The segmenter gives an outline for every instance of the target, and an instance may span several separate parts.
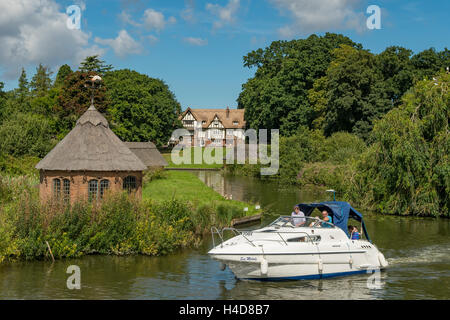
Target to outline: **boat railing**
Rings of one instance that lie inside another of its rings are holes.
[[[257,241],[274,241],[280,243],[280,240],[259,238],[259,239],[250,240],[247,236],[250,236],[255,233],[261,233],[268,234],[268,231],[246,230],[239,230],[235,228],[226,227],[220,230],[215,227],[211,227],[211,231],[213,243],[213,247],[215,247],[215,234],[217,234],[222,242],[220,242],[221,248],[224,241],[224,237],[223,236],[225,231],[229,231],[233,232],[236,236],[240,235],[249,243],[255,247],[257,246],[252,242]],[[288,244],[285,238],[280,234],[303,234],[308,238],[308,242],[315,243],[311,237],[308,233],[301,231],[274,231],[269,233],[272,234],[276,233],[280,238],[283,243],[287,246]]]

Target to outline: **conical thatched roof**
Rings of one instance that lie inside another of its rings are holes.
[[[161,167],[168,166],[167,162],[157,148],[154,143],[150,142],[125,142],[125,144],[144,164],[148,167]]]
[[[79,119],[76,125],[69,134],[52,149],[35,167],[40,170],[87,171],[142,171],[148,169],[142,162],[111,130],[106,119],[92,105]]]

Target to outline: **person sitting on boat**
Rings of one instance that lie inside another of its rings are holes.
[[[323,210],[322,213],[322,220],[326,222],[329,222],[327,223],[322,223],[322,227],[326,227],[328,228],[333,227],[329,224],[333,223],[332,218],[328,213],[328,211],[327,210]]]
[[[360,238],[360,233],[359,233],[357,228],[356,227],[356,226],[349,225],[348,227],[350,235],[350,239],[353,240],[359,240]]]
[[[293,224],[297,227],[302,226],[306,221],[305,215],[300,209],[298,206],[294,206],[294,212],[292,212],[291,216],[295,218],[292,218]]]

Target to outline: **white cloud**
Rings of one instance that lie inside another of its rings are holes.
[[[103,39],[96,37],[94,42],[104,45],[110,46],[114,51],[116,55],[122,58],[130,54],[138,54],[142,52],[142,45],[131,37],[126,30],[121,30],[118,35],[115,39]]]
[[[165,17],[163,13],[150,8],[145,10],[143,15],[139,22],[133,19],[131,15],[126,11],[122,11],[118,16],[120,20],[127,24],[129,24],[135,27],[143,28],[147,30],[161,31],[169,24],[175,24],[177,21],[175,17],[171,16],[167,19]]]
[[[102,55],[105,51],[97,46],[89,46],[90,35],[82,30],[72,29],[67,28],[66,24],[68,17],[65,12],[65,8],[61,8],[54,0],[0,0],[0,41],[1,45],[0,56],[0,66],[4,71],[3,76],[9,79],[16,78],[21,67],[42,63],[52,68],[65,63],[77,64],[84,58],[86,53]],[[84,2],[79,1],[82,6]]]
[[[214,30],[215,29],[221,28],[227,24],[231,24],[235,22],[238,9],[240,8],[240,0],[229,0],[226,6],[223,7],[217,4],[206,3],[206,9],[218,17],[218,20],[213,23]]]
[[[176,18],[172,16],[170,17],[166,20],[163,13],[149,8],[144,11],[143,20],[143,26],[148,30],[153,30],[160,31],[166,27],[166,24],[172,24],[176,23]]]
[[[163,14],[153,9],[146,9],[144,13],[143,22],[144,27],[148,29],[154,29],[159,31],[163,29],[164,29],[166,22]]]
[[[361,10],[362,0],[316,0],[312,1],[308,0],[270,0],[281,12],[286,12],[292,17],[293,21],[292,25],[284,26],[277,31],[284,37],[291,37],[298,34],[305,34],[314,32],[327,31],[334,29],[353,29],[359,31],[363,30],[365,23],[365,16]]]
[[[187,37],[183,39],[183,41],[192,45],[197,46],[204,46],[208,44],[208,40],[206,39],[197,38],[193,37]]]

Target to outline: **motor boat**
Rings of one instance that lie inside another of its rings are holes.
[[[223,271],[227,266],[238,279],[257,280],[284,280],[317,279],[363,273],[367,273],[385,269],[388,265],[384,256],[371,241],[367,232],[362,215],[346,202],[338,201],[325,202],[297,205],[305,215],[304,219],[292,216],[281,216],[267,226],[256,230],[239,230],[234,228],[212,229],[213,247],[208,253],[212,258],[220,262]],[[365,239],[354,240],[350,239],[347,225],[349,217],[359,222]],[[311,216],[314,210],[326,210],[334,223],[330,223]],[[235,236],[227,240],[223,239],[226,231],[234,232]],[[218,234],[221,241],[217,246],[215,240]]]

